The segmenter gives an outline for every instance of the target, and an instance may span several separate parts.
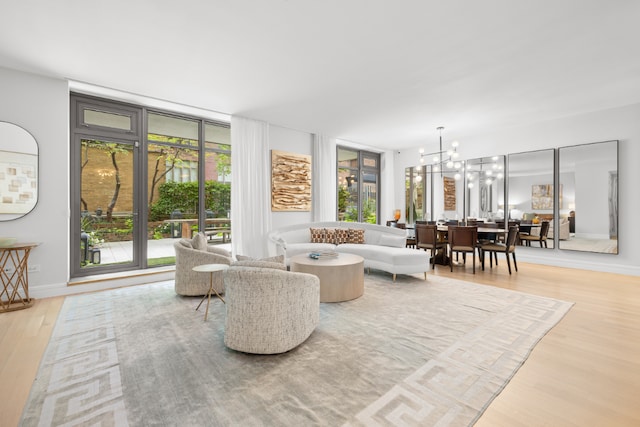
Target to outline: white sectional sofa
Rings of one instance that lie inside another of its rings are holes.
[[[292,225],[269,232],[270,249],[271,255],[285,254],[285,263],[289,266],[289,258],[295,255],[324,250],[334,250],[340,253],[348,253],[363,256],[365,268],[382,270],[391,273],[395,282],[396,274],[408,274],[423,273],[426,281],[426,274],[429,269],[429,254],[425,251],[406,248],[406,230],[366,223],[360,223],[331,221],[327,222],[305,223]],[[312,240],[311,229],[346,230],[364,230],[364,243],[339,243],[322,241],[316,236]]]

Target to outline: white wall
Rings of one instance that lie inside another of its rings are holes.
[[[576,234],[586,238],[609,239],[609,171],[616,169],[614,164],[608,164],[598,158],[575,163],[575,190]]]
[[[309,133],[299,131],[276,126],[270,124],[269,131],[269,137],[270,149],[283,151],[305,155],[312,155],[313,151],[313,135]],[[306,212],[272,212],[272,229],[274,229],[293,224],[311,222],[312,220],[312,211]],[[264,179],[271,180],[270,176]]]
[[[313,134],[272,125],[270,125],[270,149],[285,151],[298,154],[313,155]],[[380,193],[381,191],[379,222],[383,224],[392,217],[395,206],[394,201],[393,176],[395,161],[394,157],[395,152],[391,150],[381,153],[381,180]],[[279,228],[287,225],[311,222],[313,217],[311,212],[272,212],[272,228]],[[337,140],[338,145],[365,150],[376,151],[370,147],[366,147],[343,140]],[[335,193],[336,184],[334,180],[331,187]]]
[[[531,125],[491,131],[482,134],[458,138],[461,144],[458,149],[463,159],[472,159],[482,157],[612,140],[620,140],[619,187],[619,255],[563,251],[556,249],[518,248],[518,259],[523,261],[636,275],[640,275],[640,228],[636,227],[637,214],[640,210],[640,199],[637,195],[637,184],[640,180],[640,168],[636,165],[640,155],[640,104],[635,104],[630,106],[599,111]],[[413,149],[402,150],[398,155],[395,170],[396,205],[404,207],[404,168],[415,164],[419,146]]]
[[[69,275],[69,171],[69,95],[67,82],[0,68],[0,120],[17,124],[33,135],[39,146],[39,199],[33,211],[21,218],[9,221],[0,222],[0,236],[9,236],[18,238],[22,242],[39,242],[42,244],[31,252],[29,263],[31,267],[40,266],[40,271],[29,274],[30,296],[37,296],[39,288],[47,286],[66,286]]]

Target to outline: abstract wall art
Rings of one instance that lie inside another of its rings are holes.
[[[272,207],[272,211],[311,211],[311,186],[312,182],[311,171],[311,156],[291,153],[271,149],[272,171],[271,193]]]

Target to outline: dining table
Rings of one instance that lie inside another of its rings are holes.
[[[501,228],[481,227],[477,227],[478,237],[479,240],[496,240],[498,235],[507,235],[508,230]],[[437,251],[434,257],[434,263],[441,265],[449,265],[449,257],[447,254],[447,249],[442,249]],[[440,241],[446,241],[449,227],[446,225],[437,225],[437,236]]]

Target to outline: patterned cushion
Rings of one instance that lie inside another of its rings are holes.
[[[324,243],[325,237],[325,229],[319,228],[310,228],[310,242],[313,243]]]
[[[193,238],[192,241],[192,245],[194,249],[207,251],[207,239],[205,234],[203,233],[196,233]]]
[[[331,228],[327,228],[325,229],[324,230],[325,235],[324,242],[322,243],[327,243],[336,244],[336,229]]]
[[[349,243],[350,239],[349,234],[350,236],[349,229],[341,228],[336,228],[335,231],[336,235],[335,240],[335,244],[340,244]]]
[[[363,229],[349,229],[349,243],[358,244],[364,244],[365,240],[365,230]]]

